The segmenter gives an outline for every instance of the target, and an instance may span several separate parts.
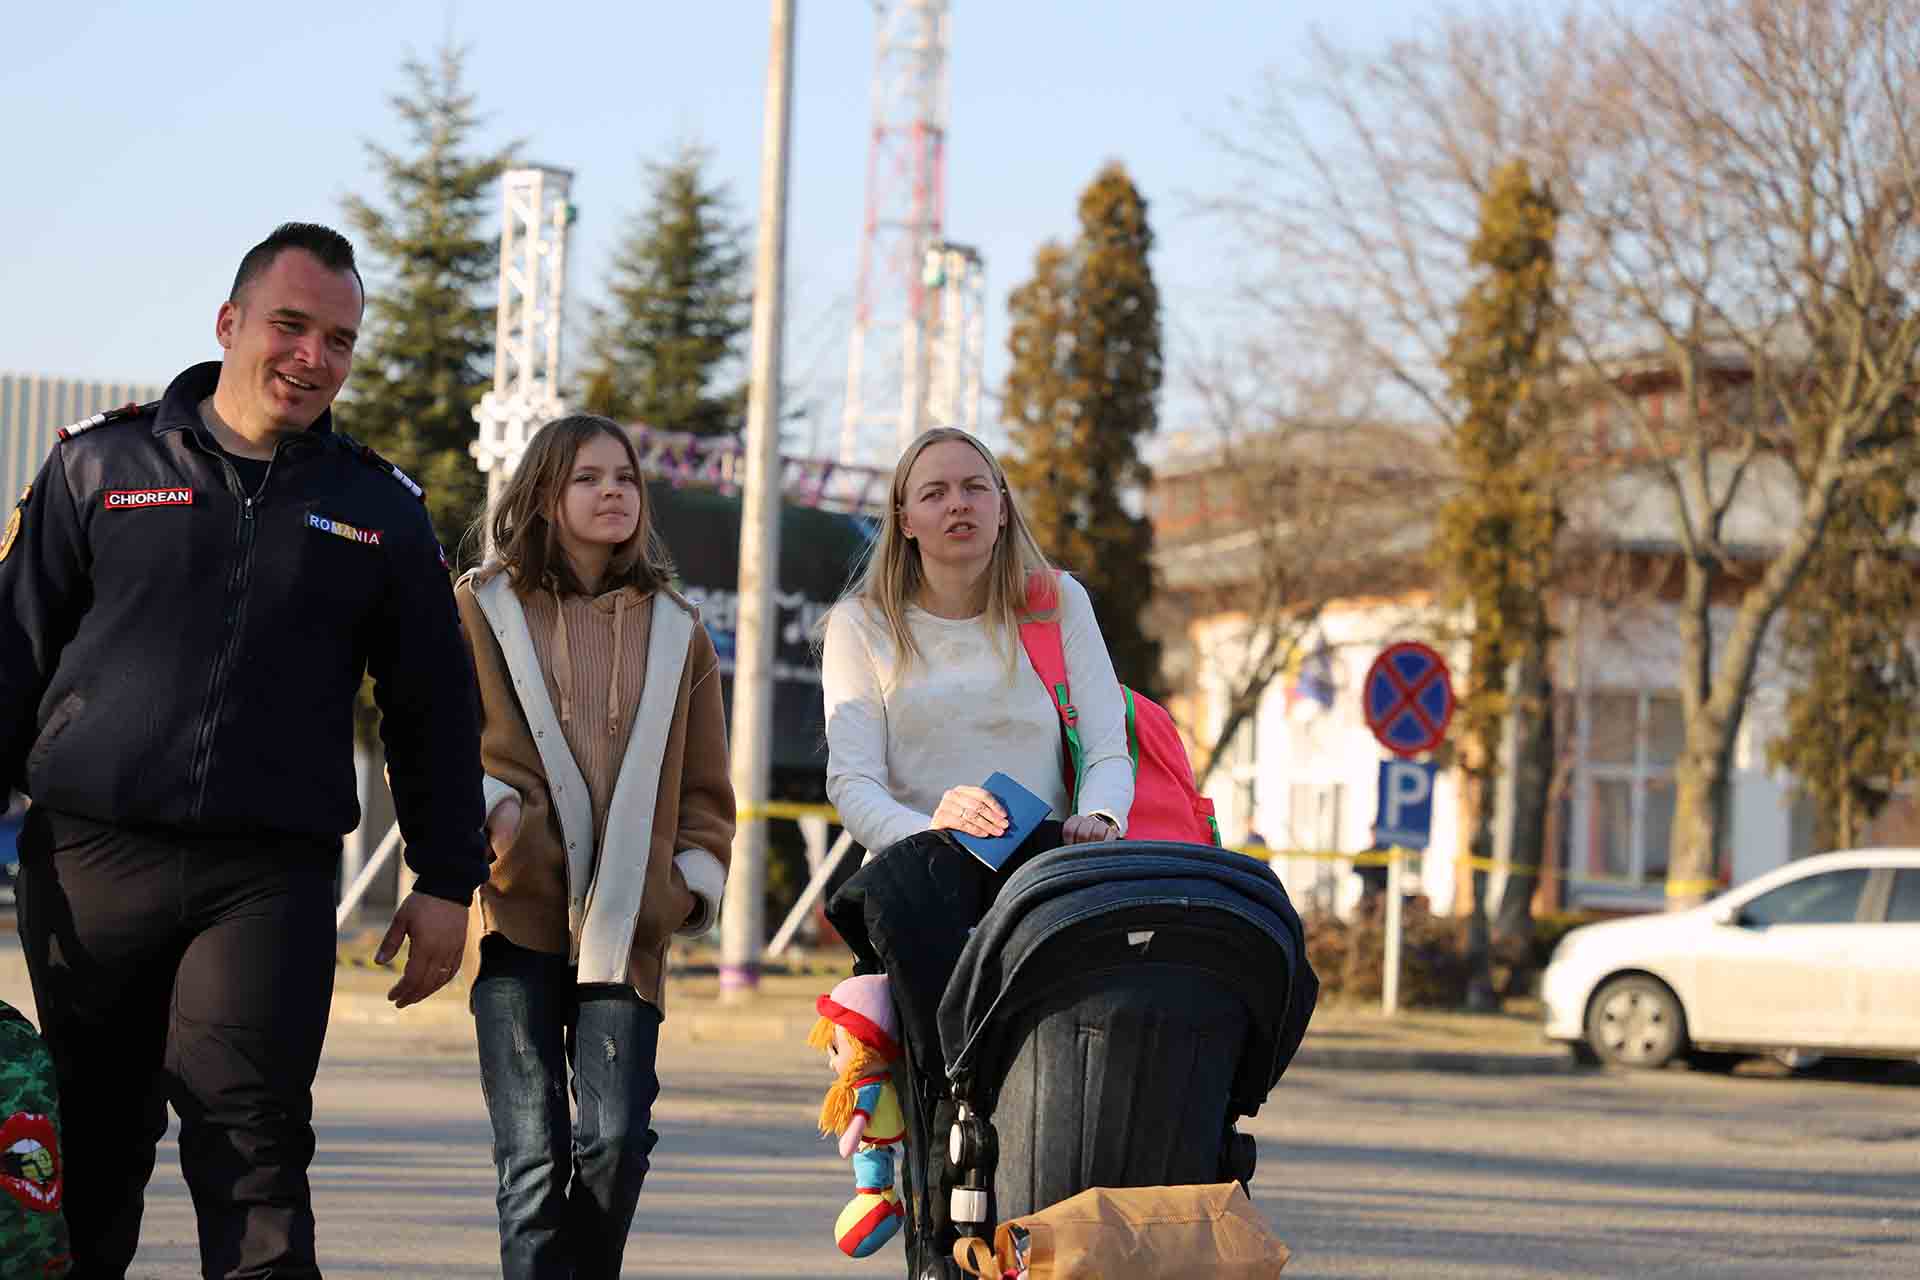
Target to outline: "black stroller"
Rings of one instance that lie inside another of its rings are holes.
[[[1138,841],[1072,846],[1035,856],[1000,885],[976,860],[933,832],[892,845],[848,881],[829,906],[829,918],[855,953],[860,971],[888,973],[907,1062],[895,1077],[909,1133],[902,1182],[908,1275],[914,1280],[957,1280],[951,1246],[960,1235],[991,1237],[994,1225],[1090,1188],[1249,1181],[1255,1170],[1254,1142],[1233,1124],[1257,1111],[1299,1047],[1318,994],[1298,916],[1272,870],[1254,859],[1204,846]]]

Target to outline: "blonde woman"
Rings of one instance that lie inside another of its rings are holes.
[[[1121,837],[1134,790],[1121,691],[1087,593],[1062,573],[1057,608],[1085,758],[1077,809],[1070,802],[1059,719],[1052,697],[1028,661],[1018,637],[1031,578],[1053,572],[1014,503],[998,460],[977,439],[958,429],[935,428],[915,439],[897,463],[878,537],[860,576],[826,619],[822,660],[828,748],[828,793],[856,842],[877,852],[923,830],[952,829],[990,837],[1005,833],[1008,815],[980,783],[999,770],[1049,803],[1060,823],[1044,823],[1010,864],[1046,847]]]

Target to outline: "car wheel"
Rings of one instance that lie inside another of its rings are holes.
[[[1590,1005],[1587,1020],[1588,1043],[1603,1062],[1619,1066],[1648,1069],[1666,1066],[1685,1045],[1684,1015],[1676,999],[1665,985],[1649,977],[1632,975],[1611,979],[1601,987]]]

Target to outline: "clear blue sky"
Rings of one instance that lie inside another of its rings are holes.
[[[616,231],[644,200],[643,164],[690,138],[707,145],[745,220],[755,208],[769,6],[757,0],[502,3],[345,0],[310,6],[194,0],[171,4],[74,0],[11,7],[0,87],[0,119],[7,122],[8,197],[0,202],[0,370],[162,382],[192,361],[217,357],[212,320],[240,254],[281,220],[344,222],[340,200],[350,191],[382,199],[363,143],[405,144],[389,102],[409,53],[428,58],[447,37],[469,48],[466,82],[486,120],[483,142],[525,138],[527,159],[573,169],[581,215],[570,250],[569,290],[577,301],[594,300]],[[1311,25],[1358,44],[1383,42],[1436,10],[1431,0],[954,0],[952,22],[947,235],[982,248],[989,278],[987,385],[996,386],[1004,370],[1005,302],[1044,240],[1072,234],[1077,193],[1106,159],[1121,159],[1151,202],[1170,337],[1200,331],[1233,278],[1231,257],[1193,201],[1228,180],[1207,132],[1233,120],[1232,98],[1255,93],[1265,68],[1296,65]],[[863,208],[874,16],[863,0],[799,0],[790,192],[787,382],[828,403],[836,430]]]

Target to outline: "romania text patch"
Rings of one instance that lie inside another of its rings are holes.
[[[380,531],[359,528],[345,522],[309,512],[306,520],[311,528],[366,545],[378,547],[383,544]]]
[[[192,488],[178,487],[106,491],[103,498],[105,508],[111,510],[136,509],[161,506],[192,505],[195,499]]]

